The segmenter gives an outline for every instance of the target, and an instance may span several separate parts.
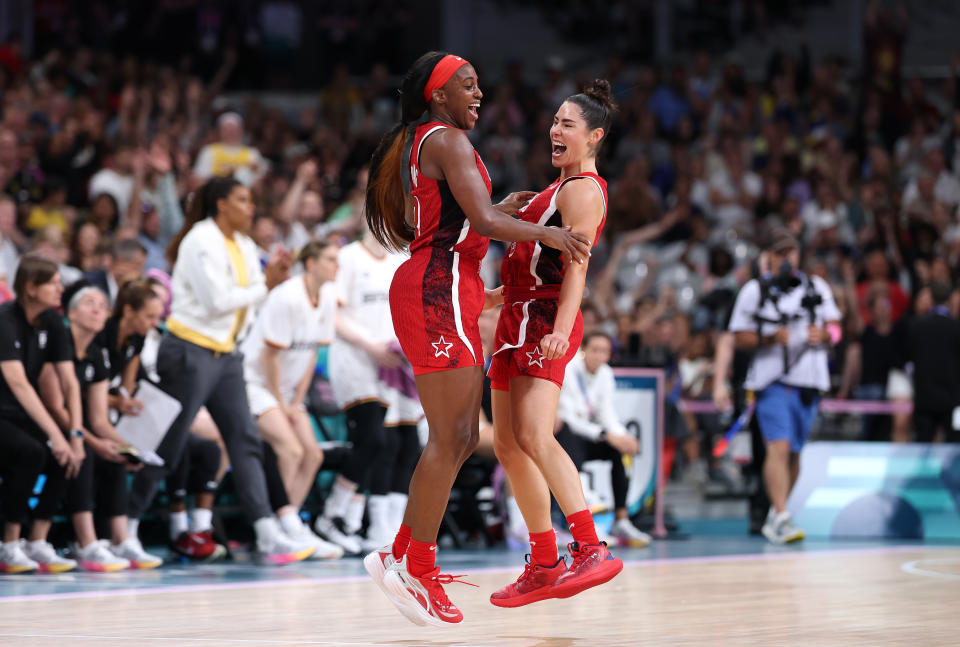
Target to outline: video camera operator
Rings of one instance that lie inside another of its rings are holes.
[[[767,449],[763,467],[763,479],[772,505],[761,532],[770,542],[780,544],[799,540],[804,537],[803,531],[794,526],[786,509],[787,498],[799,474],[799,455],[815,419],[821,393],[829,390],[828,350],[841,339],[840,314],[827,283],[818,277],[805,275],[799,271],[800,253],[798,242],[788,230],[774,227],[769,233],[765,247],[765,260],[759,277],[745,284],[738,295],[731,315],[729,330],[734,333],[736,347],[755,351],[744,386],[755,403],[755,415]]]

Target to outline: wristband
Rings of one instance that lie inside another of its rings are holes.
[[[836,323],[826,323],[826,330],[830,339],[832,345],[837,345],[841,341],[842,337],[842,330],[840,325]]]

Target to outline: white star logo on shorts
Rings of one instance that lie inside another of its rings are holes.
[[[435,351],[435,357],[445,356],[445,357],[449,358],[449,350],[453,345],[452,343],[446,342],[443,336],[441,336],[438,341],[431,343]]]
[[[528,366],[538,365],[538,367],[544,368],[542,362],[545,358],[541,351],[539,346],[536,346],[533,351],[527,352],[525,353],[529,360]]]

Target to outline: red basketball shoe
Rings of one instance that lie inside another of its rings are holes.
[[[607,582],[619,573],[623,567],[622,561],[611,555],[605,542],[595,545],[579,545],[576,541],[568,544],[568,550],[574,561],[567,571],[558,577],[551,588],[551,597],[560,598],[568,598],[587,589]]]
[[[545,566],[530,563],[530,555],[527,555],[525,569],[516,581],[493,593],[490,597],[490,602],[494,605],[499,607],[512,608],[521,606],[553,597],[552,584],[567,571],[565,560],[561,557],[554,566]]]

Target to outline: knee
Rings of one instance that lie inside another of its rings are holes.
[[[505,439],[501,433],[494,436],[494,441],[493,445],[496,458],[501,464],[507,467],[514,462],[523,454],[523,452],[512,435],[509,439]]]
[[[314,469],[319,468],[323,461],[323,453],[319,446],[315,444],[313,444],[305,448],[302,461],[302,464],[309,466]]]
[[[287,461],[299,464],[304,459],[305,453],[303,447],[296,443],[282,442],[273,446],[279,460],[283,461]]]
[[[465,456],[475,449],[479,440],[479,433],[475,426],[468,421],[459,421],[449,427],[445,433],[431,437],[431,442],[455,459]]]
[[[516,429],[516,437],[517,445],[521,451],[530,457],[536,459],[544,454],[547,447],[547,441],[542,434],[538,434],[536,428],[523,427]],[[549,440],[554,440],[551,435]]]

